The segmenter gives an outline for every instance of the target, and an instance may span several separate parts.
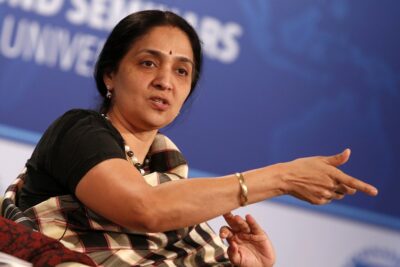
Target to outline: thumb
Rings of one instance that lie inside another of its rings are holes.
[[[351,151],[349,148],[346,148],[344,151],[338,154],[332,156],[328,156],[327,159],[328,163],[336,167],[337,167],[344,164],[348,161],[350,157]]]

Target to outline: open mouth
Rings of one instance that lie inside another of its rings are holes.
[[[151,97],[150,99],[154,108],[158,110],[166,110],[169,106],[170,105],[168,100],[164,98],[153,96],[155,97]]]
[[[169,104],[167,100],[162,98],[156,97],[152,97],[151,99],[152,101],[160,104],[167,105]]]

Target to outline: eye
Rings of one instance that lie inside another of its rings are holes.
[[[140,64],[145,67],[148,68],[156,67],[156,65],[153,61],[149,60],[143,60],[145,61],[141,61]]]
[[[185,68],[179,68],[175,71],[179,74],[177,75],[184,76],[188,76],[189,73],[188,72]]]

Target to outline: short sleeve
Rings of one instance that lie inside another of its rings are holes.
[[[48,168],[52,177],[58,181],[63,187],[67,187],[71,193],[75,193],[75,188],[84,175],[92,168],[99,163],[108,159],[115,158],[125,159],[125,154],[123,148],[123,140],[115,128],[99,114],[96,113],[82,112],[72,112],[66,114],[59,124],[55,126],[57,135],[52,146],[49,150],[50,154],[47,159],[48,163]]]

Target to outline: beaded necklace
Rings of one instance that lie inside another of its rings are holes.
[[[128,157],[130,162],[134,165],[139,172],[143,175],[145,174],[145,169],[144,171],[145,166],[149,164],[149,159],[146,157],[144,161],[144,164],[141,164],[137,158],[134,154],[134,153],[131,149],[126,143],[124,139],[124,148],[126,156]],[[111,122],[107,115],[102,113],[101,116],[111,123]]]

